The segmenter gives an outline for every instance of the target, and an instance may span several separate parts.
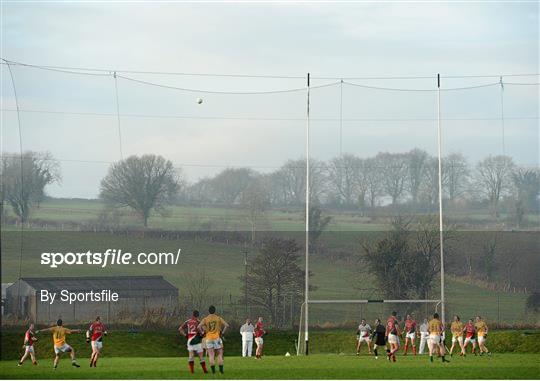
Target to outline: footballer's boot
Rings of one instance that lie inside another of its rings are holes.
[[[72,366],[79,368],[80,368],[80,365],[74,361],[72,362]]]

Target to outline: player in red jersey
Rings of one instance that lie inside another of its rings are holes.
[[[101,321],[99,316],[97,316],[95,321],[90,324],[89,328],[86,333],[86,339],[87,343],[91,343],[92,352],[90,360],[90,367],[97,367],[97,361],[100,355],[101,350],[103,346],[103,336],[108,334],[105,325]]]
[[[398,323],[397,316],[397,312],[393,311],[391,316],[387,320],[386,331],[386,335],[388,338],[387,342],[390,344],[390,349],[387,353],[388,359],[390,361],[396,362],[395,354],[399,349],[399,337],[401,334],[401,330]]]
[[[202,332],[198,328],[200,323],[199,316],[199,311],[194,310],[191,318],[184,322],[179,328],[179,333],[187,338],[187,348],[189,356],[188,362],[189,368],[191,373],[194,373],[194,356],[196,352],[198,356],[200,361],[201,367],[204,373],[208,373],[206,366],[205,361],[203,354],[202,341]]]
[[[463,346],[463,354],[465,354],[467,345],[469,344],[469,341],[472,345],[472,348],[471,353],[475,355],[476,355],[476,352],[475,352],[477,344],[476,343],[476,329],[474,323],[472,319],[469,319],[468,323],[465,325],[464,330],[465,334],[465,338]]]
[[[408,314],[405,323],[405,340],[404,351],[403,355],[407,355],[408,347],[410,341],[413,350],[413,354],[416,355],[416,345],[415,340],[417,332],[417,324],[410,314]]]
[[[259,317],[255,327],[255,333],[254,331],[255,338],[255,342],[257,346],[256,351],[256,357],[257,359],[261,359],[263,352],[264,342],[263,337],[266,333],[264,329],[263,322],[263,318]]]
[[[25,349],[25,352],[18,364],[18,366],[22,366],[24,361],[30,356],[32,361],[33,365],[37,365],[33,344],[37,339],[33,331],[34,329],[34,324],[30,324],[28,330],[25,332],[23,348]]]

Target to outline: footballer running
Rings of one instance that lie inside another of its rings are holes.
[[[479,352],[481,356],[484,354],[491,355],[491,353],[488,349],[485,344],[486,342],[488,331],[488,327],[484,320],[479,316],[477,316],[475,320],[475,330],[476,328],[478,342]]]
[[[92,352],[90,360],[90,367],[97,367],[97,361],[100,355],[103,345],[103,336],[107,335],[107,330],[105,326],[101,321],[100,316],[97,316],[95,321],[90,324],[89,328],[86,332],[86,342],[91,344]]]
[[[34,333],[34,325],[35,324],[31,323],[28,329],[25,333],[23,347],[24,351],[25,350],[24,354],[20,360],[17,366],[22,366],[25,360],[30,357],[33,365],[37,365],[36,357],[35,356],[35,352],[33,344],[37,339]]]

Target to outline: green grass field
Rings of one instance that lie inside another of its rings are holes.
[[[399,356],[396,363],[390,363],[382,356],[377,360],[373,357],[365,356],[313,355],[306,357],[265,356],[261,361],[253,358],[225,357],[225,374],[204,375],[196,363],[196,373],[192,376],[188,370],[186,357],[154,358],[150,357],[138,358],[102,358],[95,369],[89,369],[87,359],[80,359],[81,368],[73,368],[67,358],[62,359],[57,370],[53,370],[51,360],[41,360],[38,366],[32,366],[29,362],[19,368],[16,361],[0,361],[1,379],[533,379],[538,378],[540,369],[540,355],[496,354],[491,357],[479,357],[469,356],[465,358],[453,357],[450,363],[442,364],[439,359],[430,364],[427,356]]]

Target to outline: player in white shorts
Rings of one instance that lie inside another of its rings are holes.
[[[465,328],[458,315],[454,315],[454,320],[451,325],[452,339],[452,344],[450,350],[450,355],[452,358],[454,348],[457,342],[460,348],[460,356],[465,356],[465,352],[463,342],[463,332]]]
[[[442,358],[442,363],[449,362],[449,361],[445,359],[445,349],[443,340],[442,335],[444,331],[443,325],[439,317],[439,313],[435,313],[432,320],[429,321],[428,326],[429,334],[428,346],[429,348],[430,362],[433,362],[433,354],[437,348]]]
[[[194,310],[191,318],[183,323],[178,329],[181,335],[185,336],[187,339],[187,348],[189,356],[188,362],[190,373],[194,373],[194,357],[196,353],[199,358],[200,363],[203,373],[208,373],[203,353],[204,351],[202,345],[202,332],[198,327],[200,323],[198,310]]]
[[[365,319],[362,319],[357,331],[357,339],[356,354],[359,355],[360,353],[360,349],[363,342],[367,343],[368,350],[368,354],[371,354],[371,330],[372,332],[371,326],[367,323]]]
[[[395,354],[399,349],[400,342],[399,337],[402,333],[398,323],[397,316],[397,312],[393,311],[391,316],[387,319],[386,330],[386,335],[388,338],[388,344],[390,344],[390,349],[391,350],[387,351],[388,361],[396,362],[396,358]]]
[[[58,319],[56,326],[36,331],[36,335],[40,332],[52,332],[54,346],[55,358],[53,364],[53,368],[57,369],[61,353],[69,353],[72,361],[72,366],[79,368],[80,366],[76,361],[75,352],[71,346],[66,342],[66,334],[79,333],[82,331],[79,329],[74,329],[74,330],[63,327],[62,319]]]
[[[463,352],[466,353],[466,347],[467,347],[470,342],[472,346],[471,353],[475,355],[476,355],[476,329],[474,323],[472,319],[469,319],[464,328],[465,336],[465,338],[463,346]]]

